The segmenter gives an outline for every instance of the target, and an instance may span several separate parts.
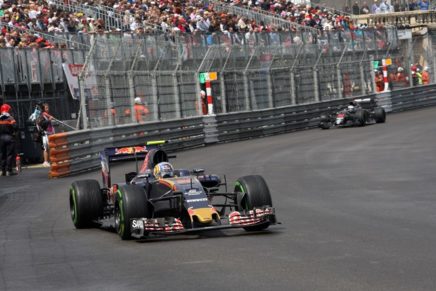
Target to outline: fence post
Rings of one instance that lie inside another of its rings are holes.
[[[407,64],[409,73],[409,86],[412,87],[413,87],[413,81],[411,69],[411,65],[414,63],[413,50],[413,41],[412,39],[408,39],[408,51],[409,63]]]
[[[436,57],[433,57],[433,83],[436,83]]]
[[[198,116],[202,116],[203,114],[202,108],[203,104],[202,103],[203,101],[201,97],[201,90],[200,83],[199,74],[196,70],[194,73],[195,85],[195,90],[196,96],[195,101],[197,105],[196,108]]]
[[[86,101],[85,88],[84,80],[83,78],[79,78],[80,97],[80,109],[81,107],[80,113],[82,117],[82,121],[83,129],[88,129],[88,122],[87,111],[86,107],[87,107]]]
[[[266,72],[268,72],[267,77],[267,82],[268,88],[267,86],[268,94],[268,108],[274,108],[273,91],[273,86],[271,74],[272,74],[272,70],[270,69]]]
[[[249,89],[251,100],[251,110],[254,110],[259,109],[256,98],[256,93],[254,87],[254,81],[247,78],[249,83]]]
[[[136,123],[137,122],[136,118],[136,114],[134,104],[135,104],[134,100],[136,96],[135,91],[135,86],[133,72],[131,71],[129,71],[127,75],[129,86],[130,103],[131,119],[132,123]]]
[[[313,69],[313,73],[314,87],[314,94],[315,102],[320,102],[319,89],[318,71],[318,69],[316,65]]]
[[[250,99],[249,86],[249,82],[247,74],[247,73],[244,69],[243,73],[244,93],[245,103],[245,107],[246,111],[249,111],[250,109]]]
[[[296,97],[295,82],[295,74],[293,70],[291,68],[290,73],[290,78],[291,100],[291,105],[296,105],[297,103]]]
[[[113,117],[111,110],[112,106],[111,97],[111,86],[109,76],[105,75],[105,88],[106,106],[106,111],[105,109],[106,114],[108,117],[108,124],[112,126],[114,124]]]
[[[342,99],[343,97],[343,92],[341,88],[342,86],[342,79],[340,66],[341,65],[337,64],[336,69],[337,77],[338,93],[338,99]]]
[[[173,90],[174,94],[175,110],[175,118],[177,119],[181,118],[180,98],[178,83],[177,72],[173,72],[172,74],[173,80]]]
[[[224,75],[225,75],[223,71],[221,72],[219,72],[220,85],[221,97],[221,101],[222,113],[227,113],[226,102],[226,89]]]
[[[151,79],[152,89],[152,93],[153,111],[153,120],[159,120],[159,109],[158,98],[157,79],[156,73],[155,71],[150,73]]]
[[[361,61],[359,68],[360,66],[360,73],[361,89],[361,94],[364,95],[365,95],[366,91],[365,89],[366,85],[365,79],[363,65],[362,67],[362,63]]]
[[[41,60],[40,51],[38,48],[37,53],[38,64],[39,82],[41,90],[40,92],[41,96],[41,98],[44,98],[44,83],[42,70],[41,65],[42,65]],[[35,65],[36,67],[36,64]]]
[[[374,58],[373,55],[370,55],[370,71],[371,81],[370,83],[372,87],[372,93],[377,93],[376,87],[375,74],[373,66],[374,62]]]

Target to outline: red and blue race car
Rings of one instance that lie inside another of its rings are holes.
[[[169,234],[192,233],[209,230],[232,228],[242,228],[248,231],[263,230],[276,223],[276,217],[269,189],[265,181],[261,176],[255,175],[245,176],[236,180],[233,192],[227,191],[227,183],[224,175],[224,181],[217,175],[205,174],[203,169],[174,169],[168,161],[171,157],[160,147],[165,141],[156,141],[142,145],[107,148],[100,153],[102,169],[103,187],[95,180],[83,180],[72,182],[69,193],[69,200],[72,220],[76,228],[84,228],[102,225],[106,222],[113,227],[122,239],[143,238],[153,234]],[[125,174],[124,183],[112,183],[110,167],[114,162],[136,160],[137,164],[136,171]],[[138,164],[139,160],[143,160],[140,168]]]

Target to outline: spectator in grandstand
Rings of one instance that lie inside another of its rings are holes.
[[[360,10],[360,14],[369,14],[370,10],[370,9],[366,1],[364,1],[362,5]]]
[[[381,13],[388,13],[389,11],[389,5],[383,0],[382,0],[379,6],[380,12]]]
[[[360,13],[359,5],[357,1],[356,1],[352,7],[352,13],[355,15],[359,15]]]
[[[418,10],[419,8],[419,4],[418,6],[417,0],[412,0],[414,1],[409,2],[409,11],[411,11]]]
[[[430,84],[430,76],[428,70],[430,69],[427,67],[426,66],[423,70],[422,75],[421,73],[422,77],[422,83],[423,85],[427,85]]]
[[[378,13],[379,10],[380,12],[379,7],[377,4],[377,0],[375,0],[372,6],[371,7],[371,13],[374,14]]]
[[[421,0],[418,4],[420,10],[425,11],[429,10],[429,1],[427,0]]]

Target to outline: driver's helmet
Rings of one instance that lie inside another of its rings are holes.
[[[154,176],[157,178],[169,178],[174,177],[174,169],[172,165],[170,163],[166,162],[160,162],[162,163],[158,163],[154,168]]]
[[[347,109],[348,107],[348,110],[352,111],[350,110],[354,110],[355,107],[353,106],[355,105],[348,105]]]

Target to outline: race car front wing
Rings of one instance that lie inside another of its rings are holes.
[[[189,233],[232,228],[238,228],[268,224],[276,224],[275,210],[271,207],[265,207],[263,208],[256,208],[252,210],[239,212],[240,211],[234,211],[224,218],[221,218],[220,221],[213,225],[202,226],[198,226],[190,228],[185,228],[185,227],[180,219],[172,217],[162,218],[137,218],[131,219],[131,233],[132,237],[139,238],[147,237],[150,234],[170,235],[175,234]]]

